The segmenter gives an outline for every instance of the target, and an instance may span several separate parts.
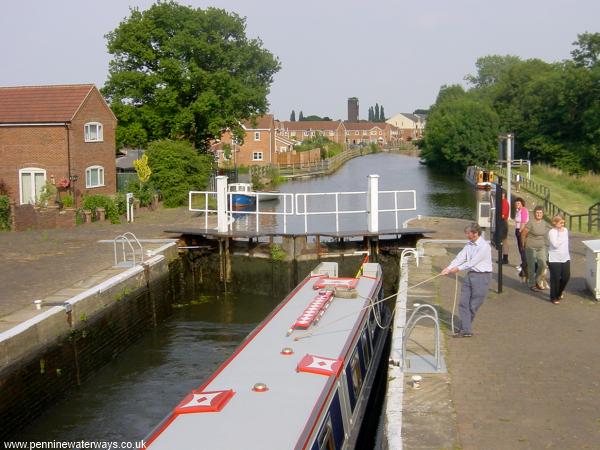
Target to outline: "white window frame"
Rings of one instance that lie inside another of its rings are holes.
[[[84,142],[103,142],[103,127],[102,123],[96,122],[89,122],[84,125]],[[96,127],[96,135],[93,139],[90,132],[92,127]]]
[[[22,179],[22,174],[27,173],[31,174],[31,191],[34,195],[33,200],[34,205],[38,200],[35,188],[35,174],[43,174],[44,178],[44,185],[47,180],[46,170],[41,168],[33,167],[26,167],[28,168],[19,169],[19,177],[18,181],[19,185],[19,200],[21,205],[26,204],[30,204],[30,202],[25,202],[23,198]]]
[[[260,132],[256,131],[258,132],[254,132],[254,141],[260,141]]]
[[[252,160],[255,161],[263,161],[263,157],[264,155],[262,151],[256,151],[258,152],[253,152],[252,156]]]
[[[94,166],[90,166],[85,169],[85,178],[86,188],[89,189],[94,188],[101,187],[105,186],[104,181],[104,166],[95,165]],[[92,170],[98,170],[98,185],[90,185],[91,178],[91,174]]]

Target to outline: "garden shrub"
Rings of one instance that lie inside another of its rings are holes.
[[[8,195],[0,195],[0,230],[5,231],[10,231],[11,229],[10,204],[10,201]]]
[[[213,155],[200,155],[190,143],[181,141],[162,140],[151,143],[146,153],[152,173],[150,180],[154,187],[161,192],[165,207],[176,207],[187,203],[188,197],[188,192],[192,190],[204,190],[207,185],[213,162]]]
[[[91,195],[83,197],[82,209],[88,209],[92,211],[92,217],[96,217],[96,209],[100,207],[105,209],[106,217],[114,224],[120,223],[120,209],[116,198],[113,198],[109,196],[101,195]]]

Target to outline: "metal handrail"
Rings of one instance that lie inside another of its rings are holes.
[[[429,319],[433,320],[435,337],[434,347],[435,369],[439,371],[442,367],[440,346],[440,329],[438,312],[432,305],[426,304],[421,304],[415,308],[406,323],[402,337],[402,369],[406,368],[406,348],[408,339],[413,330],[418,322],[425,319]],[[427,309],[433,310],[433,315],[421,312]],[[418,312],[421,315],[417,315]]]
[[[140,264],[142,264],[144,259],[143,249],[142,245],[135,235],[131,232],[126,232],[122,234],[115,237],[113,241],[115,262],[115,266],[120,264],[119,262],[117,248],[117,243],[121,243],[122,249],[121,247],[123,258],[123,263],[126,263],[128,261],[127,257],[128,255],[126,251],[126,244],[128,245],[131,252],[132,258],[132,265],[135,266],[136,264],[136,256],[137,252],[132,243],[132,239],[136,243],[139,248],[140,254]]]

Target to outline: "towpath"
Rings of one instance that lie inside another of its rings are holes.
[[[496,274],[486,301],[478,313],[472,338],[452,339],[447,328],[445,356],[449,370],[447,381],[449,388],[440,390],[436,376],[426,375],[421,391],[408,390],[404,399],[405,421],[405,448],[518,449],[599,449],[600,437],[600,306],[585,287],[585,249],[581,241],[595,238],[574,234],[571,240],[572,274],[564,299],[559,306],[548,302],[548,291],[533,293],[519,280],[514,265],[504,266],[503,293],[498,295]],[[463,229],[467,222],[453,219],[424,218],[410,224],[437,230],[436,239],[464,239]],[[454,298],[455,281],[453,277],[437,277],[431,289],[444,317],[450,317]],[[440,273],[462,246],[447,246],[447,251],[435,252],[431,259],[431,276]],[[510,263],[518,262],[513,228],[509,235]],[[448,420],[440,420],[440,415],[446,415]],[[416,439],[421,432],[423,439]],[[428,377],[432,382],[428,388]]]
[[[0,252],[2,259],[2,268],[0,272],[0,331],[4,328],[2,323],[6,317],[24,308],[33,308],[32,302],[36,299],[43,298],[112,266],[114,262],[114,253],[112,244],[98,244],[98,240],[110,240],[127,231],[133,232],[139,239],[178,237],[162,232],[168,227],[174,226],[189,227],[202,220],[185,208],[165,209],[161,208],[152,212],[144,212],[138,215],[134,223],[113,225],[108,222],[99,222],[78,226],[72,229],[61,229],[0,233]]]

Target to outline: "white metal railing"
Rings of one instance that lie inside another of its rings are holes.
[[[260,216],[283,216],[283,232],[287,233],[287,216],[294,216],[294,194],[290,193],[261,192],[256,191],[251,193],[252,195],[256,196],[255,205],[255,209],[230,210],[230,213],[238,215],[255,215],[256,231],[258,232],[260,228]],[[261,201],[273,199],[273,196],[282,206],[282,211],[273,211],[261,210]],[[233,196],[238,193],[231,192],[227,192],[228,201],[228,205],[233,205]]]
[[[114,250],[115,266],[129,266],[129,262],[131,261],[131,266],[135,266],[137,262],[137,249],[139,249],[139,263],[142,264],[144,256],[143,252],[143,248],[140,242],[134,234],[130,232],[127,232],[114,238],[113,242]],[[119,259],[118,255],[117,244],[121,243],[121,250],[122,260]],[[135,247],[132,243],[138,244]],[[129,250],[129,253],[126,251]]]
[[[208,214],[217,214],[217,231],[226,232],[232,229],[233,215],[246,215],[256,217],[256,231],[260,232],[260,216],[281,216],[283,220],[283,232],[287,233],[288,221],[289,216],[302,217],[305,233],[309,232],[309,217],[322,216],[329,216],[335,218],[335,232],[340,232],[340,216],[366,214],[369,232],[379,232],[379,214],[394,214],[396,231],[400,229],[398,212],[416,211],[416,190],[400,190],[378,191],[378,175],[370,175],[367,191],[300,193],[250,192],[245,193],[257,197],[252,209],[233,210],[233,196],[240,193],[226,191],[226,177],[217,177],[217,191],[189,191],[189,210],[204,213],[204,228],[209,229]],[[264,210],[260,200],[268,197],[278,199],[280,207],[275,210]],[[211,207],[208,200],[216,197],[217,205]],[[351,197],[366,197],[357,201]],[[387,200],[386,208],[380,208],[380,204],[385,205]],[[401,196],[405,197],[404,202],[399,201]],[[333,202],[333,206],[322,207]],[[319,203],[309,200],[320,199]],[[360,207],[361,201],[364,207]]]
[[[365,195],[368,193],[363,191],[364,192],[341,192],[301,193],[295,194],[295,203],[296,215],[304,217],[304,232],[308,231],[308,216],[335,215],[335,232],[339,231],[339,216],[349,214],[366,214],[368,209],[350,210],[340,210],[340,197],[358,195]],[[335,201],[335,206],[334,210],[324,211],[309,211],[309,204],[308,199],[315,197],[324,198],[333,197]]]

